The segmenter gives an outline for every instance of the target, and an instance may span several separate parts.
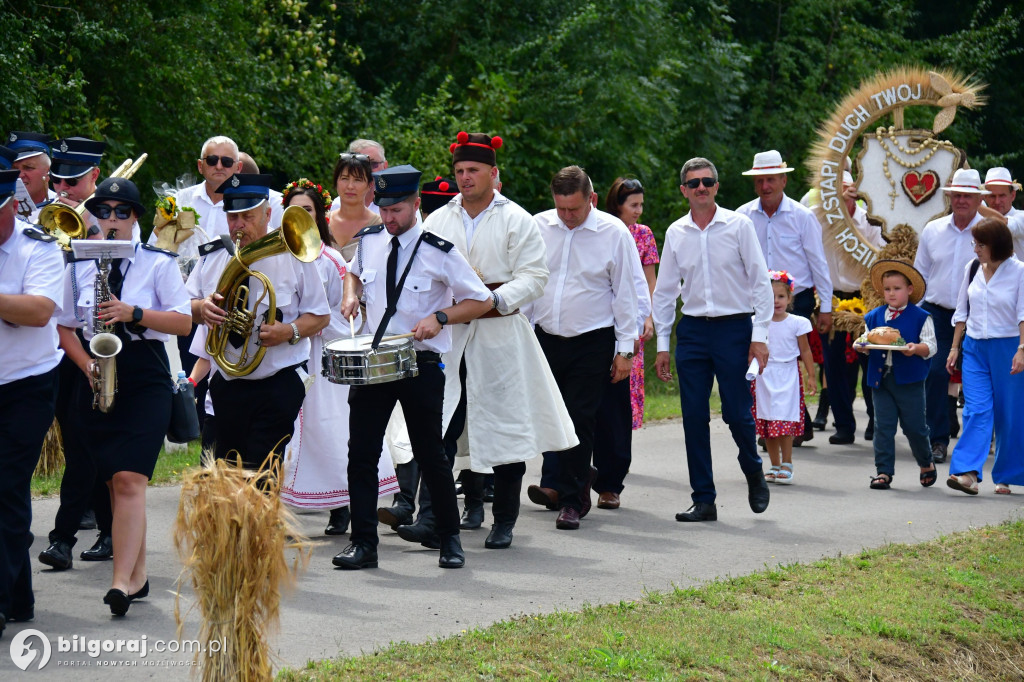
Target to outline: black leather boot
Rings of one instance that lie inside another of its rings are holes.
[[[958,396],[947,396],[950,425],[950,438],[956,438],[960,432],[961,426],[958,417],[957,409],[958,407]]]
[[[462,474],[464,502],[465,507],[461,519],[460,527],[467,530],[480,528],[484,519],[484,504],[483,497],[484,475],[466,469]]]
[[[399,486],[399,492],[394,495],[393,506],[386,508],[378,508],[377,513],[379,522],[395,530],[401,525],[411,525],[414,519],[416,489],[419,485],[420,477],[419,467],[415,460],[405,464],[396,465],[396,475]]]
[[[459,533],[440,539],[439,567],[444,568],[462,568],[465,564],[465,556],[462,548]]]
[[[100,532],[94,545],[90,548],[81,552],[80,556],[82,560],[91,561],[101,561],[108,560],[113,558],[112,538],[109,533]]]
[[[350,507],[345,506],[330,510],[330,515],[328,524],[325,529],[325,535],[343,535],[347,533],[351,517]]]
[[[827,424],[827,420],[830,406],[827,388],[822,388],[819,394],[819,398],[818,407],[814,418],[811,423],[814,429],[820,430],[824,430]]]
[[[429,492],[425,484],[421,480],[419,488],[419,498],[420,510],[415,523],[408,525],[400,525],[395,529],[400,538],[409,542],[418,543],[425,547],[432,549],[440,548],[440,540],[436,531],[436,524]]]
[[[495,488],[492,509],[494,520],[484,546],[489,549],[502,549],[507,548],[512,544],[513,531],[519,512],[522,477],[507,478],[503,476],[495,478]]]

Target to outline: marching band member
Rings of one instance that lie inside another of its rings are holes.
[[[57,194],[56,201],[74,208],[95,192],[100,172],[99,166],[107,144],[82,137],[70,137],[55,142],[52,148],[52,164],[50,170],[50,175],[53,187]],[[87,212],[83,219],[87,226],[98,225],[96,219]]]
[[[51,150],[50,143],[52,138],[48,135],[33,132],[19,131],[12,131],[7,134],[6,143],[8,148],[18,153],[12,167],[20,171],[20,177],[32,201],[32,205],[19,206],[19,214],[29,222],[36,223],[39,210],[56,199],[57,193],[49,188],[49,172],[51,165]]]
[[[271,453],[279,458],[293,433],[293,428],[304,398],[309,375],[310,337],[324,329],[330,321],[330,307],[316,267],[313,263],[303,263],[288,253],[277,253],[250,263],[250,269],[264,274],[272,284],[276,299],[278,320],[263,320],[267,311],[269,294],[254,312],[259,320],[248,337],[232,334],[227,338],[232,353],[253,358],[261,345],[267,353],[251,372],[243,376],[231,376],[221,364],[223,358],[214,357],[214,373],[209,385],[216,417],[216,457],[223,458],[238,453],[245,467],[257,469]],[[222,273],[232,263],[234,250],[246,247],[267,234],[271,213],[269,198],[270,175],[235,174],[216,189],[222,196],[230,234],[238,243],[232,247],[226,237],[200,247],[201,258],[188,279],[188,292],[192,299],[193,320],[208,325],[210,334],[225,321],[227,313],[221,306],[231,306],[217,290]],[[261,291],[262,285],[250,277],[252,302]]]
[[[17,220],[17,201],[13,198],[19,170],[0,170],[0,345],[5,359],[0,365],[0,462],[4,470],[0,480],[0,583],[0,634],[8,621],[27,621],[34,617],[34,608],[29,551],[32,541],[30,484],[46,434],[53,420],[58,380],[57,366],[63,354],[58,347],[56,316],[64,305],[62,280],[63,258],[54,238]]]
[[[451,349],[451,330],[445,327],[472,320],[493,308],[491,293],[451,242],[425,231],[417,224],[420,172],[409,165],[386,169],[374,176],[375,198],[385,224],[362,229],[359,250],[346,276],[342,315],[347,318],[357,312],[360,292],[366,297],[367,329],[380,337],[386,329],[414,333],[419,375],[385,383],[352,386],[349,395],[349,475],[352,517],[351,543],[332,562],[343,569],[377,567],[377,471],[386,425],[397,402],[402,404],[414,455],[435,507],[440,548],[439,567],[460,568],[466,563],[459,536],[459,516],[451,467],[445,456],[442,434],[442,407],[445,379],[440,356]]]
[[[187,334],[190,327],[188,298],[173,254],[139,242],[133,235],[137,219],[144,211],[136,184],[123,178],[108,178],[98,185],[95,195],[85,203],[106,238],[133,241],[134,257],[112,260],[107,278],[109,300],[95,300],[104,294],[96,289],[97,261],[86,261],[66,270],[64,296],[68,302],[59,319],[61,346],[88,380],[78,383],[72,404],[71,419],[78,420],[86,451],[95,464],[98,476],[109,486],[113,513],[113,572],[111,588],[103,599],[113,615],[125,615],[132,600],[145,597],[149,591],[146,567],[146,491],[170,422],[172,383],[164,344],[170,335]],[[75,328],[82,328],[87,343],[96,333],[95,320],[113,327],[123,346],[115,356],[117,393],[109,412],[93,409],[93,359],[76,336]]]

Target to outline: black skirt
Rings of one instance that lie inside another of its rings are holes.
[[[104,481],[109,481],[115,473],[123,471],[135,472],[151,478],[170,422],[173,384],[168,374],[168,362],[163,342],[158,341],[130,341],[124,343],[121,352],[116,356],[117,376],[117,388],[112,409],[108,414],[92,408],[93,393],[86,380],[78,383],[75,417],[79,422],[84,445],[97,467],[97,475]]]

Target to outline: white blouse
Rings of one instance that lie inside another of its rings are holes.
[[[1012,257],[1000,265],[987,282],[981,266],[968,286],[970,274],[970,262],[965,268],[960,286],[956,310],[952,320],[953,324],[966,321],[966,333],[974,339],[1019,337],[1019,325],[1024,319],[1024,263]]]

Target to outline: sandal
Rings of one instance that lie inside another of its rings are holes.
[[[921,485],[924,487],[931,487],[937,480],[937,471],[933,464],[933,468],[930,470],[920,472],[919,476]]]
[[[870,485],[870,489],[887,490],[891,488],[892,475],[884,473],[880,473],[872,478]]]
[[[771,466],[767,473],[765,475],[765,480],[768,482],[777,482],[777,475],[780,471],[780,467],[776,466]]]
[[[780,469],[776,475],[775,482],[781,485],[788,485],[793,483],[794,474],[793,473],[793,467],[792,463],[784,463],[780,465]]]
[[[1002,495],[1011,495],[1011,490],[1009,486],[998,482],[995,486],[995,494]]]
[[[974,475],[970,473],[959,475],[955,475],[951,474],[947,480],[947,486],[953,489],[972,495],[977,495],[979,491],[978,489],[977,480]]]

